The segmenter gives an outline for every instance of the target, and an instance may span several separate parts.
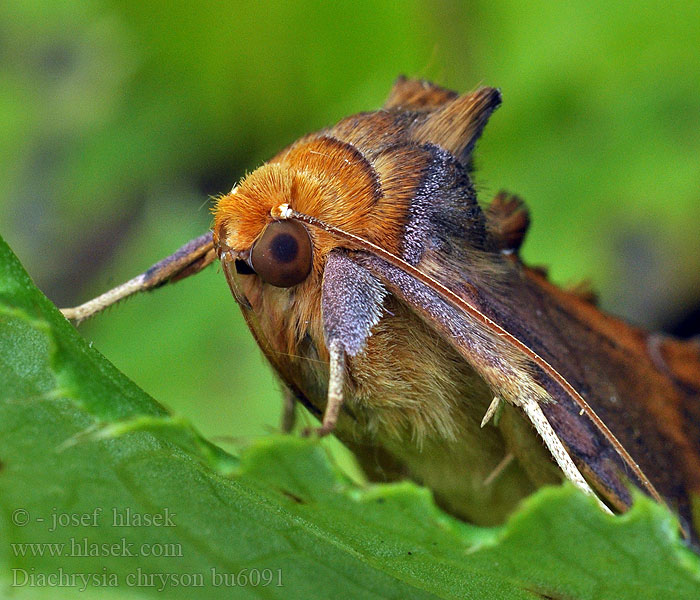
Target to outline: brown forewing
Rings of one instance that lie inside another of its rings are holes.
[[[650,334],[602,312],[589,302],[552,284],[539,272],[512,261],[510,274],[496,291],[485,284],[479,287],[477,301],[481,310],[522,341],[548,362],[576,388],[637,462],[659,491],[686,523],[692,523],[692,496],[700,493],[700,436],[698,430],[700,411],[700,353],[695,345],[665,339],[655,357]],[[626,482],[634,478],[609,442],[558,384],[543,372],[535,369],[536,377],[557,402],[542,405],[545,413],[577,464],[604,497],[620,509],[631,501]],[[454,289],[469,278],[469,269],[455,274],[446,264],[444,278]]]

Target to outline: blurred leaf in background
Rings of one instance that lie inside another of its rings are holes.
[[[176,2],[124,0],[12,0],[0,3],[0,227],[40,287],[59,305],[77,304],[139,272],[210,226],[210,196],[228,191],[242,175],[294,139],[351,113],[379,107],[398,73],[428,78],[463,92],[484,83],[501,87],[505,103],[493,118],[478,149],[476,183],[484,202],[502,187],[521,194],[531,207],[534,224],[523,254],[530,263],[550,265],[553,280],[566,285],[588,277],[601,294],[604,307],[649,327],[669,326],[700,303],[700,77],[700,8],[697,2],[674,3],[674,10],[655,2],[401,2]],[[278,423],[278,388],[246,330],[221,274],[214,267],[196,278],[125,303],[81,327],[82,333],[139,385],[180,414],[186,414],[206,436],[258,436]]]

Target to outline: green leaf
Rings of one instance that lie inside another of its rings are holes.
[[[173,416],[112,367],[108,361],[88,345],[32,283],[4,242],[0,242],[0,569],[0,590],[16,598],[71,597],[84,588],[82,597],[255,598],[564,598],[589,599],[697,598],[700,591],[700,562],[679,539],[674,518],[663,508],[640,496],[631,511],[618,518],[601,513],[593,501],[568,486],[544,489],[528,499],[503,528],[477,528],[453,519],[436,508],[428,491],[411,483],[359,487],[336,469],[321,442],[270,435],[233,458],[203,438],[183,419]]]

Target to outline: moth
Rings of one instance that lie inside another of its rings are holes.
[[[519,197],[500,192],[485,208],[478,202],[472,180],[472,152],[490,116],[501,103],[500,91],[486,86],[464,96],[425,81],[399,77],[381,110],[354,115],[325,130],[302,137],[249,175],[217,201],[212,229],[132,280],[64,314],[79,321],[132,294],[187,277],[218,260],[251,332],[286,389],[284,428],[290,430],[297,403],[321,420],[318,435],[335,434],[352,450],[371,481],[387,481],[409,477],[429,487],[442,507],[460,518],[485,526],[501,522],[521,499],[539,487],[567,478],[586,493],[594,494],[606,510],[623,511],[632,504],[631,485],[674,508],[689,539],[698,540],[693,524],[693,495],[700,493],[700,345],[649,333],[601,312],[589,296],[552,285],[541,270],[526,266],[518,255],[530,221],[527,209]]]

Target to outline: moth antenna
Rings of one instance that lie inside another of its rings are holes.
[[[353,249],[370,251],[390,264],[401,269],[428,287],[457,309],[462,311],[499,336],[525,355],[552,377],[588,417],[602,434],[606,437],[622,460],[631,470],[653,499],[662,505],[666,504],[659,493],[629,453],[576,389],[548,362],[523,342],[441,283],[395,255],[366,239],[326,223],[314,217],[297,212],[290,208],[284,218],[292,218],[323,230],[354,245]]]
[[[197,273],[213,262],[216,258],[211,232],[207,232],[184,245],[171,255],[163,259],[138,276],[76,307],[61,309],[62,314],[68,319],[73,320],[79,323],[91,317],[112,305],[136,293],[151,290],[162,285],[180,280]]]

